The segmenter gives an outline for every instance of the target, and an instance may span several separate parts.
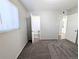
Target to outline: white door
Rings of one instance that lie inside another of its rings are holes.
[[[78,14],[76,12],[75,14],[69,15],[68,16],[67,20],[68,18],[67,23],[68,21],[67,25],[66,38],[71,41],[75,43],[76,41],[77,30],[78,28],[77,29],[78,25]]]

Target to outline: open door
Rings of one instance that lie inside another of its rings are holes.
[[[27,26],[27,36],[28,42],[31,42],[32,44],[32,33],[31,22],[31,16],[28,16],[26,20]]]
[[[78,14],[76,12],[75,14],[69,15],[68,15],[67,28],[66,34],[66,38],[74,43],[77,43],[78,39],[77,41],[78,37],[78,30],[77,32],[78,26]]]

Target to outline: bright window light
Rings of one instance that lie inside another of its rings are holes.
[[[0,32],[10,31],[11,30],[18,29],[19,27],[19,22],[18,13],[18,9],[14,6],[16,5],[14,5],[7,0],[0,0]]]

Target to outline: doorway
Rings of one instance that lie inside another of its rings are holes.
[[[34,42],[38,42],[40,39],[40,16],[35,15],[31,15],[31,20],[32,32],[32,40],[33,44]]]

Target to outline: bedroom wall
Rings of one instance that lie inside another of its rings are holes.
[[[26,21],[27,11],[26,10],[23,6],[19,1],[20,0],[11,0],[12,3],[14,3],[14,6],[15,4],[18,9],[19,13],[19,27],[20,25],[19,29],[11,31],[4,33],[0,33],[0,59],[17,59],[18,56],[24,47],[27,42],[27,34],[26,30],[27,32]]]
[[[59,29],[59,25],[60,21],[59,17],[60,13],[56,11],[41,11],[39,12],[33,12],[31,13],[39,16],[40,16],[40,36],[41,40],[44,39],[48,40],[49,39],[58,39]]]

